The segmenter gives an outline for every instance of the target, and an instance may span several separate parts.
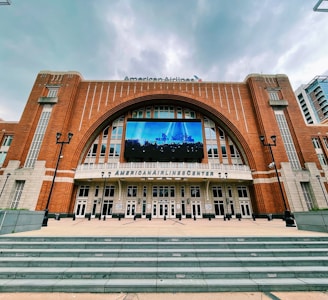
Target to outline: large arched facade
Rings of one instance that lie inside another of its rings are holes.
[[[118,113],[119,117],[114,120],[111,116],[95,131],[100,133],[95,137],[92,133],[79,160],[79,165],[76,171],[75,182],[77,189],[74,210],[77,217],[85,217],[86,213],[94,217],[111,217],[123,216],[132,218],[150,216],[154,218],[196,217],[210,216],[215,217],[222,217],[239,214],[243,217],[251,217],[252,213],[251,195],[252,177],[245,152],[236,136],[231,136],[234,130],[226,131],[227,126],[223,120],[190,102],[177,100],[171,94],[170,98],[165,97],[147,100],[127,106]],[[144,131],[137,134],[149,144],[156,145],[158,152],[136,154],[137,150],[127,144],[128,135],[138,139],[138,135],[126,126],[135,123],[142,124]],[[187,139],[194,141],[194,136],[189,136],[188,131],[193,131],[201,145],[201,151],[192,152],[194,144]],[[157,132],[153,136],[146,127],[158,125],[169,129],[165,133]],[[178,124],[184,124],[186,128],[171,129]],[[188,145],[178,155],[177,151],[184,145]],[[170,147],[169,152],[165,151],[164,147]]]
[[[326,130],[323,126],[306,126],[288,79],[286,75],[249,75],[244,82],[199,82],[182,79],[143,78],[114,81],[96,81],[84,80],[78,72],[55,72],[43,71],[38,74],[20,121],[15,124],[1,123],[0,200],[1,207],[43,210],[48,207],[50,213],[58,213],[80,217],[173,218],[211,217],[222,218],[227,215],[239,215],[244,218],[274,214],[282,216],[286,208],[295,211],[327,207],[326,181],[328,154]],[[74,135],[69,144],[65,144],[61,152],[56,140],[57,131],[62,134],[60,140],[64,141],[70,131]],[[276,136],[276,145],[271,150],[260,142],[259,136],[264,136],[267,143],[271,136]],[[271,167],[273,154],[277,173]]]

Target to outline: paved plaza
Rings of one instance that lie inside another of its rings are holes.
[[[62,218],[58,221],[53,219],[49,219],[47,227],[42,227],[41,230],[15,233],[15,236],[149,236],[153,237],[166,236],[173,236],[186,237],[191,236],[198,237],[207,236],[205,237],[248,236],[327,236],[327,233],[323,233],[299,230],[295,227],[286,227],[285,222],[280,219],[273,219],[271,222],[266,219],[256,219],[256,222],[251,219],[233,219],[225,221],[222,219],[196,219],[183,219],[180,221],[177,219],[154,219],[150,220],[146,219],[108,219],[104,220],[92,219],[90,221],[86,218],[73,220],[69,218]]]
[[[231,236],[235,237],[244,236],[327,236],[328,234],[324,233],[298,230],[296,227],[286,227],[282,220],[276,220],[258,219],[254,221],[250,219],[224,221],[223,219],[199,219],[195,220],[191,219],[183,219],[180,221],[176,219],[154,219],[150,220],[146,219],[139,219],[135,220],[131,219],[108,219],[104,220],[92,219],[77,219],[75,220],[62,218],[60,221],[50,219],[47,227],[43,227],[39,230],[6,235],[25,236],[149,236],[154,237],[167,236],[186,237],[191,236],[224,237]],[[213,299],[244,300],[268,300],[272,299],[291,300],[321,300],[328,299],[328,292],[273,292],[269,293],[251,292],[243,292],[239,293],[171,293],[155,294],[151,293],[147,294],[142,293],[98,294],[58,293],[42,293],[38,294],[34,293],[0,293],[0,300],[19,300],[23,299],[32,300],[68,300],[72,299],[79,300],[162,300],[193,300],[204,299],[209,300]]]

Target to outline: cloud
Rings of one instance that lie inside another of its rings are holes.
[[[171,76],[190,77],[196,74],[206,81],[243,81],[249,73],[284,73],[288,75],[294,88],[325,72],[328,64],[328,44],[324,42],[328,32],[328,14],[313,12],[311,1],[241,0],[166,0],[99,0],[95,1],[65,0],[48,1],[38,0],[31,0],[23,2],[17,1],[6,7],[0,7],[0,25],[3,29],[0,44],[0,118],[7,120],[18,120],[24,107],[37,73],[41,70],[66,71],[75,70],[81,73],[84,78],[93,80],[122,79],[126,76]]]
[[[289,77],[292,83],[294,90],[302,84],[308,83],[314,76],[323,74],[328,65],[328,56],[324,54],[328,52],[328,45],[323,38],[328,35],[328,24],[327,15],[315,13],[305,15],[295,23],[290,28],[286,33],[281,40],[281,49],[285,51],[280,51],[276,64],[273,69],[273,72],[282,73],[286,73]],[[283,47],[284,43],[288,46]]]
[[[109,72],[120,78],[129,74],[132,76],[138,76],[151,75],[149,76],[176,75],[178,71],[185,73],[183,62],[187,60],[190,52],[189,45],[184,42],[180,37],[179,32],[170,31],[173,22],[168,22],[168,28],[164,27],[165,23],[156,23],[154,16],[150,11],[143,12],[138,16],[131,3],[126,0],[117,4],[114,9],[109,10],[105,18],[106,22],[104,26],[109,29],[109,33],[102,46],[104,50],[108,44],[107,56],[109,57],[107,63]],[[112,68],[111,61],[115,56],[115,72],[111,71]],[[150,23],[146,24],[147,20],[155,23]],[[157,10],[154,6],[152,11]],[[110,43],[113,47],[108,47]],[[114,37],[112,32],[115,32]],[[163,14],[165,15],[165,8]]]

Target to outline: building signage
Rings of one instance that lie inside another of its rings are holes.
[[[112,173],[114,177],[169,177],[213,177],[215,172],[206,170],[203,171],[193,170],[145,170],[123,169],[125,170],[117,170]]]
[[[198,77],[195,75],[194,74],[194,78],[190,78],[172,77],[129,77],[127,76],[123,79],[126,81],[142,81],[161,82],[201,82],[202,80]]]

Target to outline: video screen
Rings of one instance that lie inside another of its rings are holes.
[[[126,161],[131,162],[138,162],[143,161],[150,162],[154,161],[165,162],[171,161],[176,162],[200,162],[204,156],[203,148],[202,125],[200,120],[174,120],[158,119],[154,120],[146,119],[128,120],[126,125],[125,146],[124,156]]]

